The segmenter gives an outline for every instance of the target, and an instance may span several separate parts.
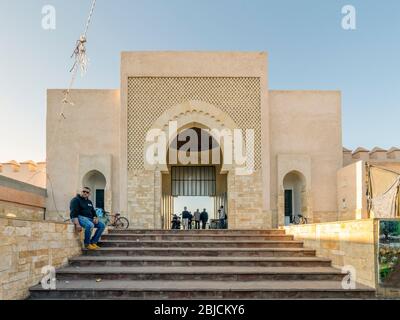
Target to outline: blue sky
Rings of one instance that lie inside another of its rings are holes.
[[[88,74],[77,81],[75,88],[119,88],[119,52],[131,50],[210,50],[267,51],[269,55],[269,65],[270,89],[314,89],[341,90],[343,95],[343,144],[348,148],[380,146],[386,148],[400,145],[399,111],[400,91],[400,0],[273,0],[99,0],[88,36],[88,52],[91,63]],[[45,159],[46,88],[65,88],[69,81],[70,56],[75,42],[83,30],[90,6],[91,0],[0,0],[0,37],[1,41],[0,66],[0,162],[12,159],[21,160],[33,159],[37,161]],[[346,31],[341,28],[341,8],[348,4],[355,6],[357,13],[357,31]],[[56,8],[57,18],[57,28],[53,31],[46,31],[41,28],[42,7],[49,4]]]

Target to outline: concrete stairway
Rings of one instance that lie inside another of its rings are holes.
[[[111,230],[110,234],[103,236],[99,251],[85,251],[84,255],[70,260],[70,266],[57,271],[57,290],[47,291],[38,286],[31,289],[31,299],[290,299],[367,299],[375,297],[375,290],[359,284],[355,290],[343,290],[341,284],[344,276],[339,270],[332,268],[329,260],[316,257],[315,251],[304,248],[302,242],[295,241],[282,230],[242,230],[238,231],[206,230],[181,231],[163,230],[130,230],[126,231]]]

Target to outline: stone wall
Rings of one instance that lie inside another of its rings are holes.
[[[228,221],[229,229],[267,229],[271,228],[271,213],[267,213],[263,208],[263,197],[262,174],[261,170],[259,170],[251,175],[240,176],[233,173],[228,173]]]
[[[45,215],[46,190],[29,184],[6,177],[0,175],[0,218],[13,218],[33,220],[43,220]]]
[[[400,163],[400,149],[395,147],[388,150],[377,147],[370,151],[370,150],[360,147],[353,151],[345,148],[343,150],[343,165],[346,166],[361,160],[376,164],[379,164],[383,162],[390,163]]]
[[[0,218],[0,300],[14,300],[27,298],[29,294],[28,289],[33,286],[39,283],[42,277],[41,271],[44,266],[50,265],[58,268],[67,264],[69,258],[81,254],[81,246],[80,237],[74,231],[73,225],[58,223],[8,219]]]
[[[156,229],[161,227],[161,174],[155,171],[141,170],[130,170],[128,173],[128,213],[127,215],[131,226],[137,229]]]
[[[307,203],[304,214],[313,222],[328,222],[332,217],[332,213],[337,211],[337,171],[342,168],[343,160],[341,113],[341,93],[337,91],[274,91],[269,91],[270,133],[269,140],[271,145],[269,157],[271,165],[269,181],[270,185],[271,208],[274,212],[278,212],[278,216],[273,217],[273,227],[282,226],[284,221],[283,201],[283,183],[286,175],[294,171],[304,176],[305,189],[307,193]]]
[[[33,161],[19,162],[13,160],[9,162],[5,163],[0,163],[0,176],[4,176],[12,179],[32,185],[42,188],[46,188],[47,181],[46,172],[46,162],[41,162],[37,163]]]
[[[26,205],[15,204],[3,201],[0,200],[0,218],[4,218],[15,217],[19,219],[38,220],[44,220],[44,210],[43,208],[39,208],[33,207]]]
[[[377,280],[375,246],[377,227],[377,222],[371,218],[367,220],[355,220],[349,221],[293,226],[285,227],[287,234],[294,235],[296,240],[304,241],[305,247],[315,249],[318,256],[331,259],[334,266],[340,268],[347,266],[351,266],[355,268],[356,272],[356,282],[375,288]]]
[[[339,220],[338,217],[338,212],[336,211],[313,211],[312,216],[312,220],[310,220],[310,222],[315,223],[321,223],[334,222]]]
[[[338,220],[341,221],[364,219],[370,218],[369,217],[367,206],[367,199],[366,195],[367,191],[366,179],[367,179],[365,161],[358,161],[339,170],[337,174],[338,184],[338,197],[337,201],[338,205]]]

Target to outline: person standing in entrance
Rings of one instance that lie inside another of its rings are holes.
[[[194,216],[191,212],[190,210],[189,213],[190,217],[189,215],[188,228],[190,230],[192,230],[193,226],[192,224]]]
[[[202,229],[205,230],[206,228],[207,223],[209,218],[206,209],[204,209],[202,213],[200,215],[200,219],[202,223]]]
[[[200,209],[197,209],[194,214],[195,225],[195,229],[198,230],[200,229],[200,218],[201,214],[199,210]]]
[[[227,217],[226,212],[224,208],[224,206],[221,206],[219,210],[218,209],[219,215],[220,225],[220,229],[226,229],[227,225],[226,223]]]
[[[70,215],[71,219],[75,226],[76,232],[81,232],[82,228],[85,229],[85,233],[84,244],[86,249],[91,250],[95,250],[99,249],[98,245],[97,245],[105,229],[105,226],[99,219],[94,208],[93,204],[89,198],[91,189],[85,186],[82,190],[81,194],[79,194],[71,201],[70,206]],[[92,238],[92,234],[94,228],[97,230]]]
[[[189,228],[189,221],[191,217],[191,215],[190,213],[187,209],[187,207],[184,207],[184,211],[182,213],[183,228],[184,230],[188,230]]]

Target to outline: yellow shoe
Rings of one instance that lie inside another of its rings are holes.
[[[95,250],[99,249],[95,246],[91,244],[90,243],[87,247],[86,245],[86,249],[89,250]]]
[[[92,244],[93,247],[95,247],[95,249],[100,249],[100,247],[96,244]]]

